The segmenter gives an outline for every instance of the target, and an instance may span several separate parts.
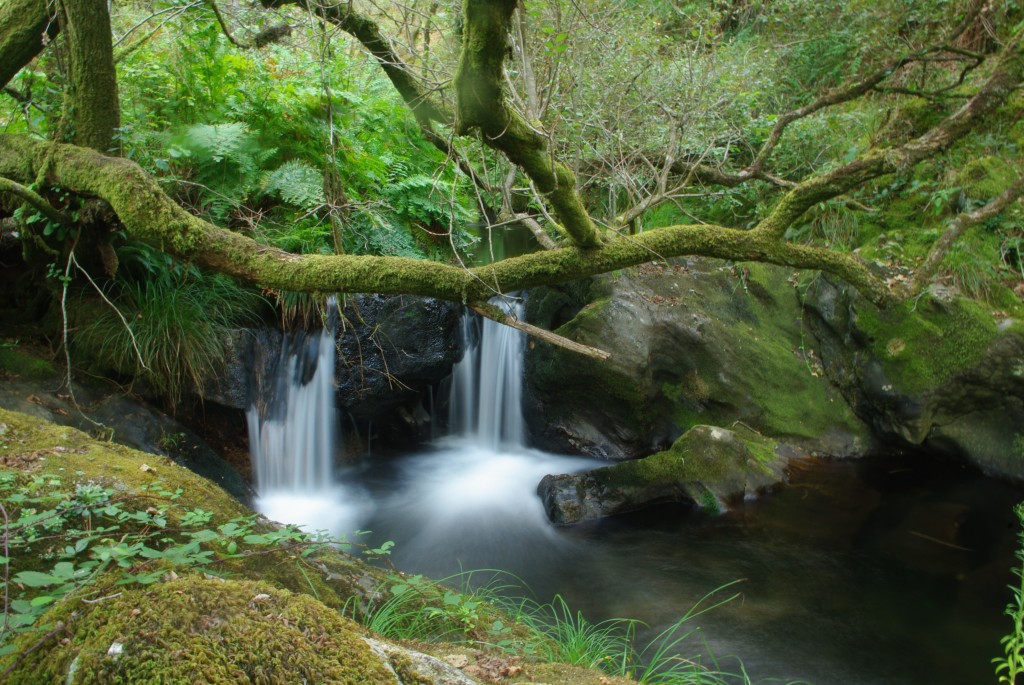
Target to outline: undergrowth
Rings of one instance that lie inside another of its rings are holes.
[[[995,671],[999,683],[1014,685],[1019,682],[1019,677],[1024,675],[1024,503],[1015,506],[1015,513],[1022,528],[1018,533],[1019,541],[1016,557],[1020,563],[1013,571],[1019,581],[1010,587],[1014,597],[1006,608],[1005,614],[1012,620],[1012,629],[1000,640],[1005,654],[994,659]]]
[[[351,550],[360,545],[322,533],[309,534],[294,526],[274,527],[255,514],[219,521],[214,512],[183,504],[183,490],[158,479],[135,490],[82,479],[85,474],[49,475],[0,472],[0,511],[4,519],[0,587],[3,593],[3,620],[0,629],[0,663],[8,674],[28,655],[61,628],[52,624],[50,609],[59,605],[85,608],[128,590],[170,580],[191,572],[217,577],[236,576],[247,559],[274,554],[283,564],[296,564],[309,583],[309,595],[318,596],[310,576],[318,574],[317,551],[338,546]],[[393,572],[366,601],[350,597],[341,612],[382,637],[407,641],[461,643],[523,656],[536,661],[574,664],[657,685],[751,683],[740,662],[729,672],[711,654],[694,619],[736,598],[732,582],[704,596],[676,622],[645,644],[637,644],[638,620],[616,618],[593,623],[558,596],[546,603],[515,597],[522,584],[498,570],[460,573],[441,582]],[[392,543],[361,551],[370,558],[387,558]]]

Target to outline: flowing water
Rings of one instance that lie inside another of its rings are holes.
[[[548,454],[527,448],[516,394],[520,386],[522,341],[519,333],[485,320],[478,331],[471,320],[465,331],[472,348],[454,371],[450,421],[454,433],[417,454],[375,459],[333,481],[320,475],[265,479],[262,471],[307,474],[307,467],[288,462],[289,447],[276,454],[268,445],[288,444],[290,409],[261,420],[254,438],[261,510],[273,518],[343,533],[359,528],[373,530],[372,543],[394,540],[393,562],[401,569],[441,578],[468,569],[497,568],[516,574],[540,600],[559,593],[594,621],[614,616],[637,618],[651,626],[640,637],[653,635],[672,623],[706,592],[737,579],[741,597],[698,620],[714,654],[740,656],[756,682],[772,677],[813,683],[958,685],[994,682],[990,660],[999,653],[999,637],[1010,622],[1000,614],[1007,600],[1016,530],[1011,508],[1022,492],[956,465],[944,465],[930,458],[896,458],[793,464],[787,484],[718,518],[674,506],[565,529],[549,526],[534,490],[543,475],[594,467],[592,460]],[[309,374],[291,371],[287,383],[303,391],[319,387]],[[323,503],[325,514],[306,507],[305,501]],[[303,453],[328,456],[326,471],[331,474],[329,449]],[[285,508],[275,509],[278,496],[290,498]]]

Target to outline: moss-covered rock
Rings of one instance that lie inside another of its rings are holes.
[[[741,426],[735,431],[709,426],[696,426],[675,441],[669,449],[642,459],[632,460],[574,475],[547,476],[540,482],[539,491],[549,518],[557,524],[565,525],[639,509],[663,502],[689,503],[715,513],[725,511],[731,498],[755,496],[762,489],[781,480],[786,459],[777,443]]]
[[[557,333],[611,353],[611,358],[603,363],[538,342],[527,356],[528,420],[536,441],[552,449],[581,451],[604,458],[633,458],[665,448],[690,427],[698,424],[729,425],[740,420],[757,430],[810,451],[839,455],[857,454],[867,449],[868,431],[822,375],[814,336],[801,324],[802,313],[787,269],[760,265],[727,266],[719,262],[695,259],[669,267],[650,265],[621,276],[598,279],[590,289],[590,300]]]
[[[1024,461],[1013,448],[1024,436],[1024,324],[1017,317],[1020,308],[1005,311],[984,303],[959,296],[952,290],[935,287],[921,298],[882,312],[847,288],[820,276],[811,283],[804,296],[808,310],[814,314],[808,318],[822,344],[824,369],[856,410],[886,442],[918,446],[967,458],[988,472],[1024,480]]]
[[[356,625],[311,597],[287,592],[265,583],[188,577],[142,589],[125,591],[105,601],[89,605],[65,603],[52,610],[43,620],[64,626],[51,648],[31,652],[9,676],[11,684],[170,683],[279,683],[292,682],[345,683],[353,685],[393,684],[399,682],[364,640]],[[31,644],[18,644],[18,651],[25,651]]]

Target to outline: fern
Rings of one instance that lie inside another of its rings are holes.
[[[249,195],[258,189],[260,171],[263,165],[276,154],[277,148],[263,148],[256,137],[241,123],[197,124],[188,128],[174,140],[168,151],[171,157],[190,161],[194,168],[196,178],[202,187],[200,194],[201,203],[215,220],[223,220],[246,201]]]
[[[314,209],[325,203],[323,184],[323,174],[312,166],[302,161],[293,160],[284,163],[275,170],[264,175],[262,185],[264,194],[275,195],[285,202],[307,210]]]

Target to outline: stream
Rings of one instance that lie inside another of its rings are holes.
[[[521,381],[521,343],[516,332],[485,321],[481,332],[466,328],[467,342],[479,341],[453,372],[450,424],[454,433],[413,454],[373,457],[325,478],[321,467],[297,462],[292,446],[281,423],[300,420],[283,408],[249,412],[255,466],[274,473],[272,481],[259,475],[259,509],[273,519],[349,536],[356,530],[373,531],[359,539],[371,545],[393,540],[392,562],[401,570],[441,578],[472,569],[502,569],[522,582],[522,592],[544,602],[558,593],[593,622],[612,617],[636,618],[648,625],[638,635],[641,644],[677,620],[706,593],[734,580],[740,597],[698,618],[707,649],[721,659],[722,671],[739,670],[730,656],[740,657],[753,682],[966,685],[995,682],[991,661],[1000,651],[999,640],[1011,623],[1002,611],[1010,596],[1017,527],[1012,508],[1024,492],[957,464],[944,463],[920,454],[839,461],[818,460],[791,463],[787,482],[759,499],[739,503],[724,516],[712,516],[680,506],[666,506],[564,529],[549,525],[535,490],[544,474],[580,471],[600,464],[594,460],[546,453],[527,448],[516,398]],[[291,366],[292,384],[332,402],[330,387]],[[304,459],[333,461],[333,450],[303,448]],[[311,412],[318,403],[290,392],[277,394]],[[703,651],[696,641],[681,650],[687,658]],[[330,354],[332,346],[320,344],[316,354]]]

